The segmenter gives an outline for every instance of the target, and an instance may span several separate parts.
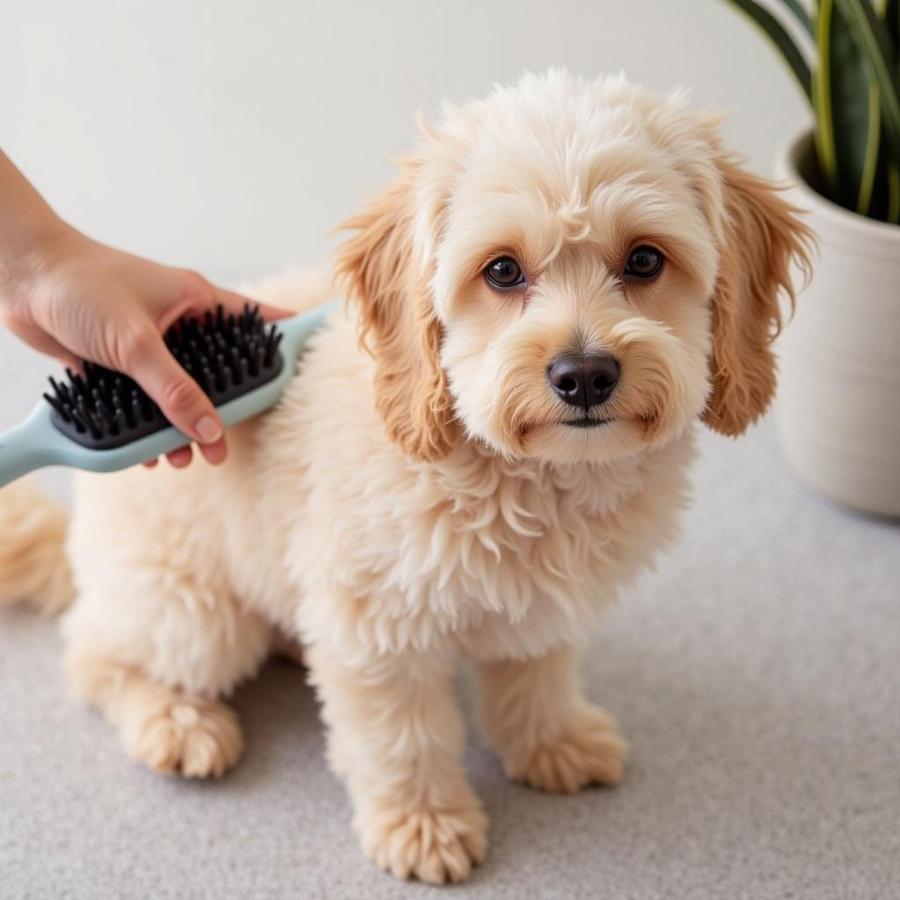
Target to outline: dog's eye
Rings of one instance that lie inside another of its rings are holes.
[[[624,274],[638,279],[647,280],[653,278],[659,274],[664,264],[664,257],[660,251],[650,245],[641,245],[632,250],[625,265]]]
[[[484,269],[484,276],[492,287],[503,290],[520,287],[525,284],[525,278],[521,268],[516,260],[508,256],[502,256],[491,261]]]

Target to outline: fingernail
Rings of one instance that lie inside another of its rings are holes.
[[[218,440],[222,435],[222,428],[215,418],[207,415],[200,418],[195,424],[195,431],[203,443],[212,443]]]

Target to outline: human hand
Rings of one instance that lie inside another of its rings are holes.
[[[76,368],[80,357],[131,376],[159,406],[165,416],[180,430],[195,440],[207,461],[216,464],[224,460],[227,451],[222,424],[211,401],[170,354],[161,336],[169,326],[183,315],[194,315],[221,303],[227,312],[241,313],[248,298],[215,286],[195,272],[162,265],[98,243],[61,222],[31,255],[27,265],[20,266],[16,277],[0,279],[0,305],[6,325],[30,346]],[[167,454],[171,465],[182,468],[192,460],[190,445]],[[267,319],[280,318],[290,313],[261,305],[261,314]]]

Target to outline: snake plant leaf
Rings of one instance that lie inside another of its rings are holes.
[[[900,54],[900,0],[887,0],[883,12],[882,17],[891,42],[895,50],[895,54]],[[900,65],[900,59],[897,64]]]
[[[885,220],[892,223],[900,224],[900,161],[896,157],[892,160],[887,160],[887,148],[882,146],[882,166],[885,170],[882,193],[884,197],[885,213]],[[881,11],[890,40],[894,48],[898,77],[900,77],[900,0],[886,0]]]
[[[802,53],[784,27],[774,15],[753,0],[727,0],[736,8],[745,14],[774,43],[807,97],[812,98],[812,79],[809,67]]]
[[[890,162],[887,142],[881,139],[873,177],[871,194],[865,215],[872,219],[896,223],[900,214],[900,180],[897,167]]]
[[[784,16],[791,16],[800,29],[813,39],[816,63],[812,72],[803,54],[807,42],[798,45],[789,34],[779,10],[770,10],[756,0],[727,0],[755,23],[778,49],[811,102],[814,114],[816,147],[823,193],[839,204],[868,217],[900,224],[900,0],[784,0],[780,0]]]
[[[871,201],[878,160],[881,129],[879,89],[870,79],[868,71],[844,16],[833,0],[819,0],[816,35],[820,61],[814,84],[814,102],[817,114],[817,144],[822,172],[833,200],[847,208],[867,215]]]
[[[872,192],[867,205],[867,215],[872,218],[879,219],[895,224],[900,223],[900,161],[890,159],[889,148],[882,131],[879,136],[874,174],[872,180]],[[898,40],[900,40],[900,0],[875,0],[876,12],[885,24],[894,52],[898,55]],[[869,86],[870,96],[870,115],[874,116],[872,104],[878,103],[878,115],[880,115],[880,97],[877,86],[873,83]],[[874,130],[870,129],[867,161],[871,162],[874,136]],[[865,173],[862,182],[866,183]]]
[[[832,118],[834,108],[831,89],[832,67],[830,59],[832,44],[832,34],[833,0],[819,0],[817,5],[816,24],[816,46],[818,57],[818,65],[813,76],[812,89],[812,101],[814,112],[814,135],[819,167],[827,194],[837,202],[840,202],[841,187],[839,181],[835,140],[835,130]]]
[[[874,216],[873,202],[877,202],[876,185],[882,183],[886,175],[886,168],[879,173],[879,163],[884,155],[881,151],[883,147],[881,121],[880,93],[876,84],[870,82],[867,87],[868,96],[864,159],[856,195],[856,211],[863,215]]]
[[[809,13],[799,0],[783,0],[784,5],[790,10],[799,23],[803,26],[807,33],[813,34],[813,24]]]
[[[897,62],[889,33],[884,22],[879,19],[869,0],[833,0],[844,16],[862,57],[865,61],[870,76],[877,85],[880,93],[882,114],[882,123],[893,161],[900,162],[900,80],[897,69]]]

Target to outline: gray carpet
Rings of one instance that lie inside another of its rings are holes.
[[[755,898],[894,898],[900,896],[900,528],[841,511],[807,492],[782,468],[770,422],[737,443],[705,435],[694,504],[682,544],[607,619],[585,666],[589,694],[614,711],[633,746],[633,760],[622,787],[565,798],[547,797],[506,782],[494,757],[473,733],[468,753],[468,771],[492,819],[490,860],[452,897],[629,898]],[[0,613],[0,892],[4,898],[292,898],[329,900],[434,897],[436,888],[396,883],[363,859],[349,827],[349,807],[341,786],[325,767],[316,703],[300,669],[276,662],[236,697],[249,745],[238,770],[219,783],[196,784],[154,775],[127,759],[108,725],[68,697],[58,669],[59,641],[54,624],[15,610]],[[25,402],[3,400],[4,419]]]

